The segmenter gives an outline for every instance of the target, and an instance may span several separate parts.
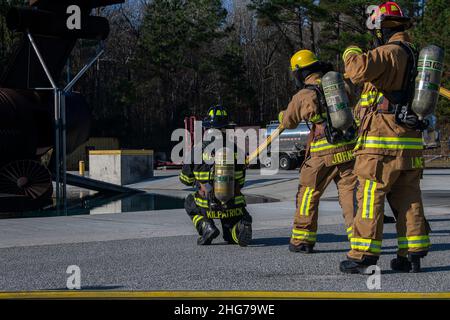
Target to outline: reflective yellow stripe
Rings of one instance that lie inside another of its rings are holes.
[[[209,202],[207,199],[203,199],[199,197],[194,197],[195,202],[197,206],[204,208],[209,208]],[[246,203],[245,198],[245,196],[241,195],[243,196],[236,196],[234,199],[234,204],[237,205],[241,205]]]
[[[394,142],[407,142],[405,143],[411,142],[418,143],[422,143],[422,138],[403,137],[385,137],[371,136],[367,136],[367,139],[373,140],[371,139],[377,139],[381,141]]]
[[[218,115],[223,116],[227,116],[227,111],[223,110],[216,110],[216,114],[215,115],[218,116]],[[210,110],[209,115],[210,116],[214,116],[214,111],[215,110]]]
[[[351,238],[351,248],[354,250],[369,252],[376,253],[380,253],[381,251],[381,241],[373,240],[374,239],[355,238]]]
[[[391,149],[400,150],[404,149],[423,150],[423,142],[422,138],[392,137],[386,137],[368,136],[366,137],[359,137],[356,148],[360,146],[363,146],[367,148],[386,149]]]
[[[292,239],[299,240],[301,240],[311,242],[316,242],[316,237],[313,238],[313,237],[300,236],[292,235]]]
[[[374,208],[375,190],[377,185],[376,181],[368,180],[366,180],[365,183],[364,188],[363,207],[362,217],[366,219],[373,219],[374,213]]]
[[[385,149],[405,150],[408,149],[417,150],[421,150],[423,149],[423,145],[414,145],[394,144],[388,144],[384,142],[378,143],[367,142],[363,144],[365,148]]]
[[[311,201],[313,192],[314,190],[315,189],[311,188],[309,196],[307,202],[305,215],[308,216],[309,216],[310,206]]]
[[[370,191],[370,198],[369,219],[374,219],[374,209],[375,195],[375,191],[377,186],[377,182],[373,181],[372,183],[372,187]]]
[[[346,229],[346,230],[348,237],[349,241],[353,236],[353,227],[350,227]]]
[[[193,219],[194,226],[196,227],[199,221],[202,221],[200,220],[204,219],[204,217],[200,215],[195,215]]]
[[[195,179],[194,177],[190,177],[186,175],[183,173],[180,174],[180,179],[185,182],[188,183],[192,183],[196,180]]]
[[[325,137],[319,140],[311,143],[310,153],[317,152],[327,150],[344,146],[356,143],[356,140],[334,144],[329,144]]]
[[[429,236],[427,235],[423,236],[415,236],[403,237],[399,237],[398,240],[406,240],[410,241],[423,240],[429,240]]]
[[[348,48],[344,51],[343,56],[343,60],[345,61],[348,55],[352,53],[355,54],[361,54],[363,53],[362,49],[361,49],[357,47],[352,47]]]
[[[384,96],[384,94],[380,92],[372,91],[370,92],[361,94],[360,98],[362,99],[360,100],[368,101],[372,99],[374,99],[378,97],[381,100],[380,98]]]
[[[290,236],[294,239],[301,240],[305,240],[311,242],[315,242],[316,240],[317,235],[316,232],[309,232],[309,231],[293,229],[292,232],[292,236]]]
[[[376,101],[376,103],[382,102],[381,101],[384,95],[380,92],[381,93],[373,92],[368,92],[370,93],[363,94],[361,95],[359,103],[361,106],[365,107],[373,105]]]
[[[208,204],[208,200],[197,197],[194,197],[195,202],[197,206],[204,208],[209,208]]]
[[[322,114],[317,114],[310,118],[310,122],[314,123],[318,123],[323,122],[326,118],[326,113]]]
[[[210,172],[208,171],[203,171],[201,172],[194,172],[195,179],[200,180],[210,180]]]
[[[416,169],[420,169],[424,168],[424,158],[422,157],[413,157],[412,160],[412,168]]]
[[[200,180],[210,180],[211,176],[211,172],[209,171],[194,171],[194,173],[195,179]],[[244,172],[242,171],[236,171],[235,174],[235,178],[236,180],[241,178],[244,177]]]
[[[235,171],[235,180],[236,180],[240,179],[244,177],[244,172],[242,171]]]
[[[410,248],[422,248],[427,249],[432,245],[429,243],[424,243],[426,244],[418,243],[409,243],[406,245],[399,245],[397,246],[401,249]]]
[[[236,196],[234,200],[235,204],[236,205],[241,204],[245,204],[245,198],[242,194],[242,196]]]
[[[366,180],[365,183],[363,193],[363,199],[362,212],[362,216],[363,218],[367,218],[367,197],[368,191],[370,184],[370,180]]]
[[[233,240],[237,245],[239,242],[237,237],[236,230],[238,224],[235,224],[232,229],[231,232]]]
[[[376,253],[380,253],[381,251],[381,249],[376,249],[368,247],[364,245],[363,246],[352,244],[351,247],[353,250],[369,252]]]
[[[202,152],[202,157],[203,161],[208,161],[212,160],[210,161],[214,160],[214,156],[213,158],[210,153],[206,152],[204,152],[203,154]]]
[[[429,248],[431,244],[430,239],[428,235],[424,235],[426,236],[420,236],[400,237],[398,239],[398,246],[400,249],[415,248]]]
[[[310,204],[312,196],[314,189],[309,187],[306,187],[306,189],[303,195],[300,210],[300,215],[302,215],[309,216],[309,212]]]

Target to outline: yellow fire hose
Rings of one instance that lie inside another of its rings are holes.
[[[267,137],[265,141],[259,145],[257,149],[248,156],[246,160],[246,165],[248,165],[262,153],[262,151],[266,149],[272,142],[274,140],[282,133],[285,129],[281,123],[271,134],[271,135]],[[450,90],[447,89],[443,87],[440,87],[439,94],[448,99],[450,99]]]
[[[447,89],[443,87],[440,87],[439,91],[440,95],[443,95],[441,96],[448,98],[446,99],[450,99],[450,90]]]
[[[258,146],[258,148],[249,155],[246,160],[246,165],[248,165],[262,153],[262,151],[266,149],[272,142],[274,140],[285,130],[284,126],[280,123],[280,125],[272,132],[270,136],[267,137],[265,141]]]

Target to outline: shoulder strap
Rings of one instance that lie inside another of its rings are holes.
[[[392,103],[397,104],[407,104],[411,102],[414,93],[415,79],[417,75],[417,69],[418,53],[412,44],[406,42],[400,41],[394,41],[387,44],[392,44],[400,46],[408,56],[408,60],[402,84],[402,90],[396,91],[389,93],[383,93]]]
[[[326,113],[327,109],[327,107],[325,97],[322,89],[321,86],[317,85],[310,84],[306,84],[304,87],[304,89],[312,90],[312,91],[316,92],[319,104],[319,113],[322,118],[322,114]]]

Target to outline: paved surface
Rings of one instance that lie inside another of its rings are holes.
[[[224,244],[220,241],[209,247],[198,247],[195,243],[196,236],[182,236],[158,237],[147,239],[78,243],[74,244],[10,248],[0,250],[3,263],[0,272],[1,290],[64,289],[67,275],[65,273],[67,266],[75,264],[81,268],[82,287],[86,289],[133,290],[277,290],[310,291],[318,290],[345,291],[367,291],[365,276],[351,276],[341,274],[338,270],[338,263],[344,256],[348,246],[345,236],[340,227],[334,225],[322,226],[319,238],[318,253],[308,256],[288,252],[286,244],[288,240],[289,228],[255,231],[255,240],[252,246],[245,248]],[[425,272],[420,274],[401,274],[393,273],[388,270],[389,260],[395,256],[395,236],[392,226],[387,227],[380,266],[384,269],[381,280],[382,291],[450,291],[450,260],[448,240],[450,236],[450,219],[446,217],[436,217],[431,220],[433,227],[433,250],[423,264]]]
[[[337,201],[335,188],[331,185],[320,206],[321,214],[317,253],[307,256],[288,252],[287,246],[292,220],[297,179],[297,172],[283,172],[268,178],[258,176],[256,171],[251,171],[245,193],[276,198],[281,202],[249,205],[249,210],[254,217],[254,242],[252,246],[245,248],[223,244],[220,238],[211,247],[199,247],[195,244],[196,236],[189,220],[182,209],[133,213],[44,218],[10,219],[0,220],[0,291],[65,289],[67,275],[66,270],[69,265],[77,265],[81,268],[83,289],[120,290],[229,290],[367,291],[366,277],[342,275],[338,269],[338,264],[345,256],[348,246]],[[423,263],[424,274],[399,274],[389,271],[389,262],[395,255],[396,240],[393,225],[386,226],[383,253],[380,264],[383,270],[382,279],[382,291],[450,291],[450,170],[427,170],[422,184],[427,215],[432,225],[432,251]],[[159,179],[143,183],[138,187],[154,192],[182,196],[190,191],[179,184],[175,172],[159,173]]]

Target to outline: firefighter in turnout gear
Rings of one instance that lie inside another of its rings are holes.
[[[347,255],[348,259],[340,263],[340,271],[347,273],[367,273],[368,266],[375,265],[380,255],[382,242],[384,205],[386,195],[388,195],[393,210],[396,214],[396,225],[398,241],[397,257],[391,261],[391,268],[399,272],[420,271],[420,258],[426,256],[430,245],[429,234],[429,226],[424,216],[420,187],[420,180],[424,165],[424,160],[422,155],[423,143],[417,116],[408,111],[406,119],[399,119],[399,114],[404,111],[409,102],[411,89],[408,85],[411,81],[411,72],[415,66],[416,52],[405,30],[410,27],[410,19],[404,16],[399,6],[393,2],[388,2],[379,6],[379,10],[372,15],[373,22],[377,27],[373,30],[376,41],[376,47],[364,54],[359,47],[350,46],[343,54],[346,74],[355,85],[364,84],[360,100],[355,109],[355,117],[359,123],[358,141],[355,150],[356,159],[354,171],[359,180],[357,194],[358,210],[354,220],[350,251]]]
[[[311,125],[307,155],[301,169],[300,174],[299,186],[296,199],[296,210],[289,247],[291,252],[312,253],[315,244],[318,225],[318,210],[320,198],[331,181],[335,182],[339,191],[339,202],[342,208],[347,232],[349,239],[352,234],[352,223],[355,210],[354,192],[357,180],[353,173],[354,158],[352,151],[355,145],[355,138],[330,143],[326,138],[327,122],[326,107],[320,87],[321,79],[331,69],[330,65],[319,61],[315,55],[309,50],[300,50],[291,57],[291,71],[300,90],[294,95],[286,110],[280,112],[279,121],[286,128],[296,128],[301,121],[308,121]]]
[[[184,164],[179,178],[182,183],[188,186],[195,186],[197,189],[195,193],[188,196],[185,201],[185,208],[199,235],[197,243],[201,245],[209,245],[221,233],[214,223],[214,219],[220,219],[223,233],[223,239],[230,244],[237,244],[241,246],[246,246],[251,242],[252,234],[252,219],[246,208],[245,196],[240,192],[245,182],[245,165],[237,163],[236,155],[237,147],[231,151],[235,161],[228,167],[222,166],[218,169],[219,164],[213,159],[214,155],[203,152],[209,143],[204,142],[202,146],[202,163],[194,163],[194,156],[191,155],[191,163]],[[208,110],[208,116],[203,122],[203,127],[208,130],[215,129],[219,130],[225,138],[225,130],[235,126],[229,122],[227,110],[220,106],[214,106]],[[220,185],[221,181],[228,181],[231,185],[228,189],[229,199],[224,203],[217,198],[222,199],[223,193],[227,194],[227,188]],[[227,171],[234,176],[226,176]]]

